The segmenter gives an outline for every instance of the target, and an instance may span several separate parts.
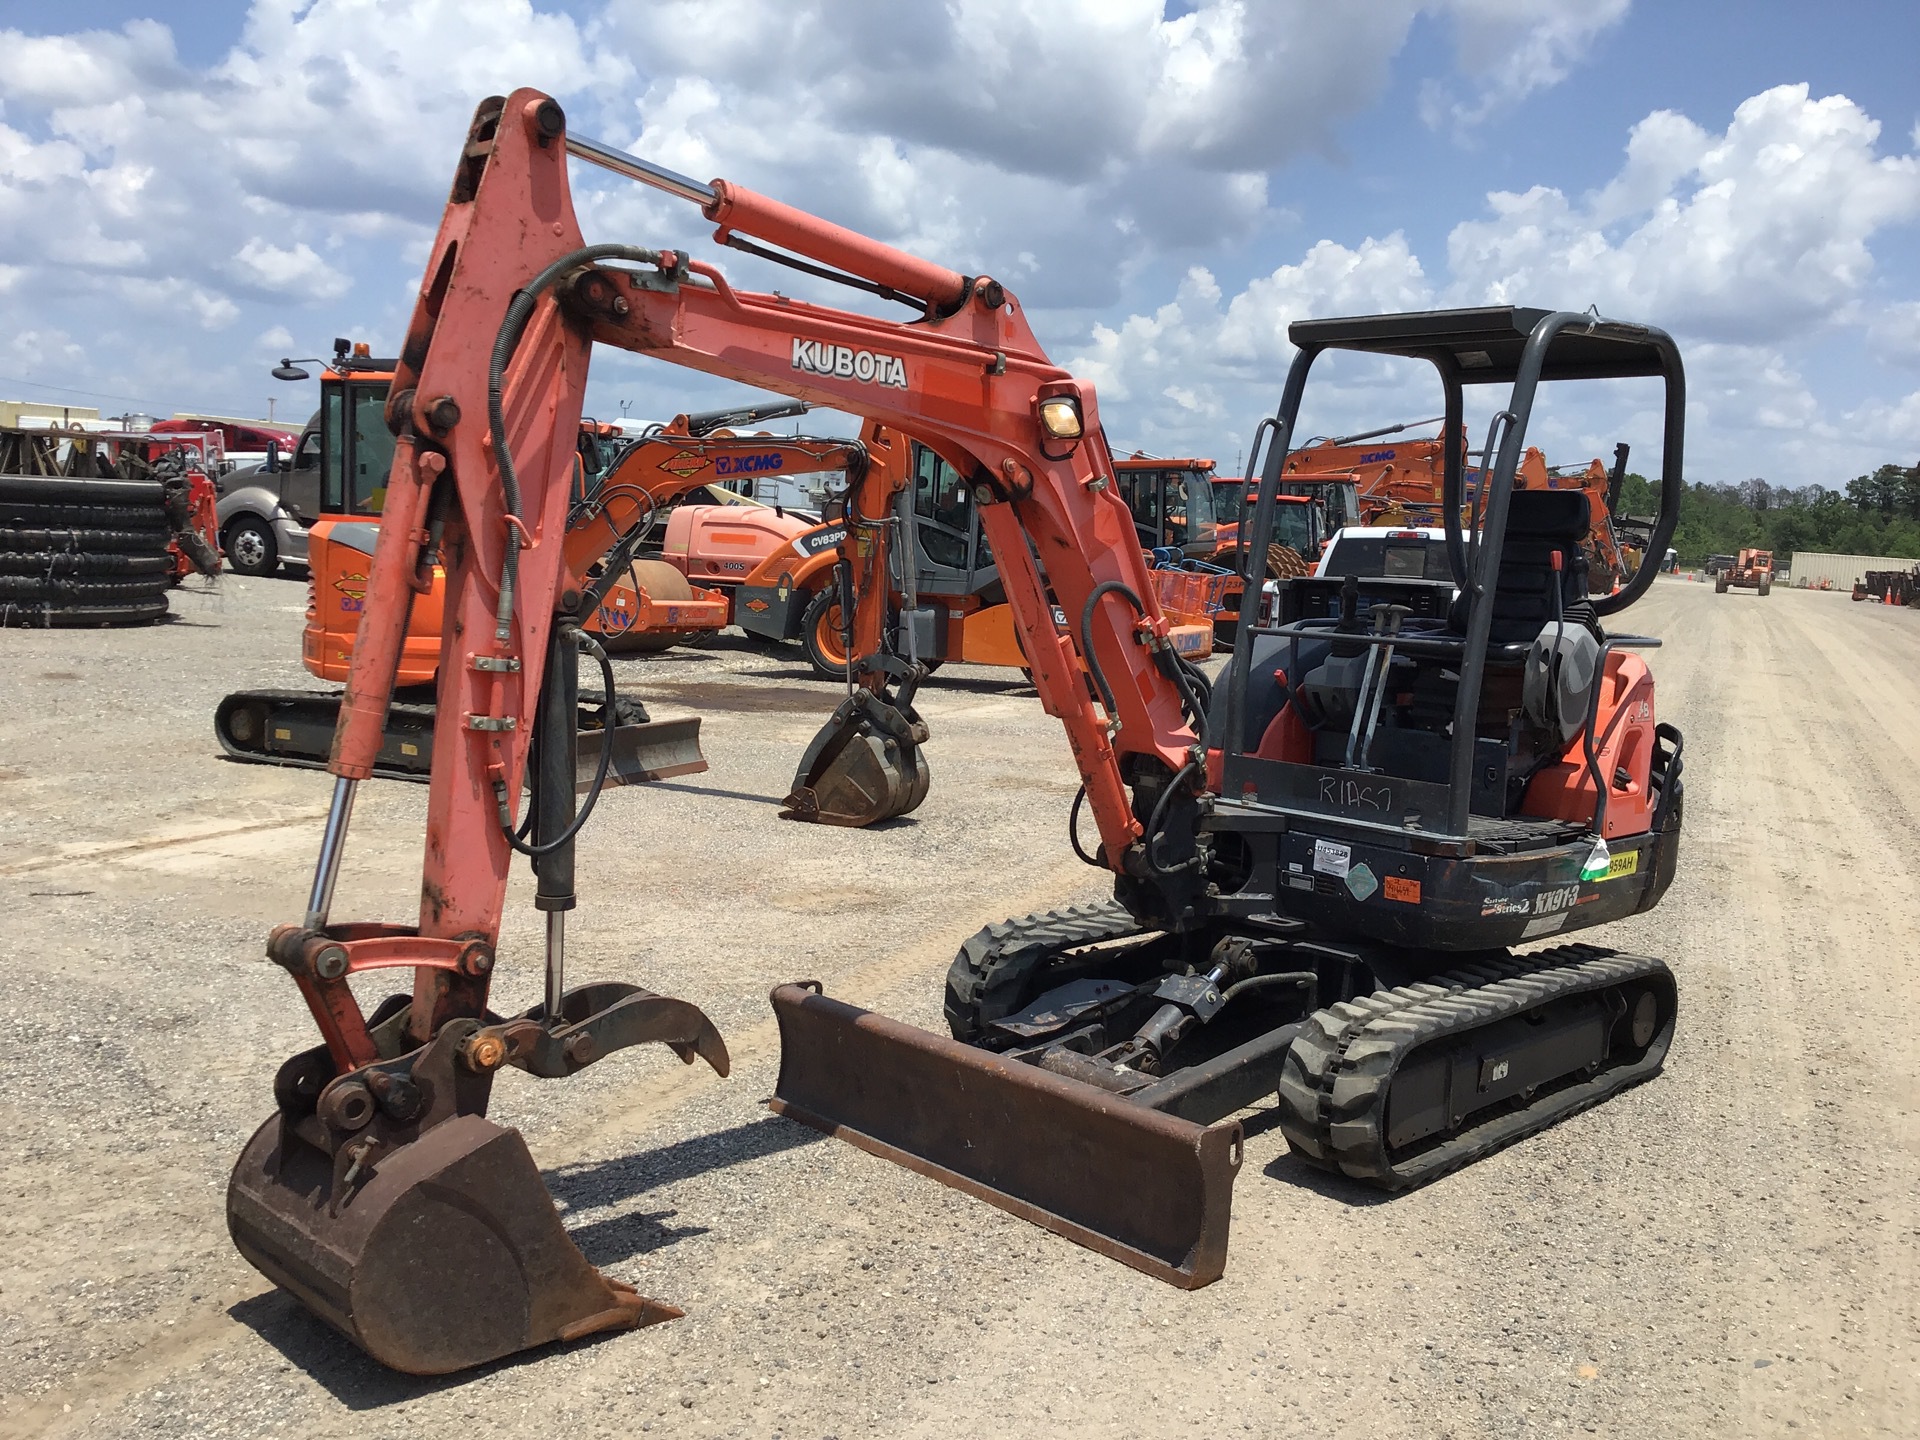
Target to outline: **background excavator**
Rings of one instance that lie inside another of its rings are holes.
[[[915,660],[930,673],[947,661],[1026,669],[1028,663],[989,538],[982,529],[978,504],[963,476],[929,445],[871,419],[862,423],[861,442],[871,462],[858,483],[849,488],[839,516],[795,540],[790,552],[775,552],[742,586],[738,620],[747,633],[769,640],[798,639],[817,675],[844,681],[850,657],[864,652],[853,647],[849,585],[871,587],[861,593],[887,595],[886,625],[899,648],[911,643]],[[1175,649],[1191,658],[1206,658],[1212,646],[1207,615],[1180,614],[1170,633]],[[1155,512],[1141,526],[1142,542],[1175,543],[1186,533],[1184,519]],[[863,566],[858,551],[877,527],[887,530],[884,568]]]
[[[923,439],[972,487],[1044,705],[1065,727],[1099,839],[1085,857],[1115,874],[1115,901],[991,927],[966,945],[949,981],[947,1040],[836,1003],[806,984],[773,991],[783,1050],[775,1107],[1183,1285],[1219,1275],[1240,1129],[1224,1116],[1277,1086],[1290,1142],[1317,1161],[1390,1186],[1424,1180],[1657,1071],[1674,1025],[1675,987],[1661,962],[1576,945],[1515,957],[1505,947],[1648,909],[1672,880],[1679,832],[1679,735],[1653,721],[1652,682],[1632,640],[1598,624],[1647,588],[1649,570],[1603,602],[1583,597],[1581,496],[1514,494],[1512,480],[1536,384],[1574,374],[1663,375],[1668,394],[1663,498],[1677,498],[1684,399],[1678,352],[1657,329],[1513,308],[1296,324],[1297,357],[1267,447],[1248,550],[1264,545],[1301,392],[1314,358],[1331,347],[1408,355],[1434,363],[1456,423],[1465,383],[1510,384],[1478,524],[1448,523],[1462,600],[1403,581],[1338,588],[1329,613],[1264,631],[1248,615],[1220,693],[1172,650],[1128,509],[1114,493],[1093,390],[1050,362],[1004,286],[920,260],[722,180],[705,185],[570,134],[556,102],[524,89],[476,111],[410,326],[386,419],[399,438],[330,770],[337,777],[305,915],[267,943],[307,1000],[325,1042],[281,1066],[273,1111],[239,1158],[228,1193],[230,1231],[247,1259],[387,1365],[431,1374],[676,1313],[599,1275],[566,1237],[519,1134],[485,1118],[492,1076],[505,1064],[557,1079],[630,1044],[657,1041],[726,1073],[725,1043],[695,1007],[626,985],[566,986],[573,847],[601,787],[575,808],[577,661],[584,652],[613,683],[558,551],[591,344],[607,344],[873,418]],[[419,912],[408,924],[334,920],[335,891],[358,785],[373,773],[412,600],[438,552],[446,563],[446,609]],[[910,324],[738,288],[716,266],[678,251],[582,242],[568,194],[569,154],[692,200],[728,243],[909,305]],[[855,628],[859,701],[828,729],[882,742],[875,762],[918,784],[898,736],[927,737],[911,701],[925,668],[890,650],[880,585]],[[512,1018],[488,1009],[509,864],[528,855],[546,925],[546,1001]],[[365,1014],[348,982],[377,968],[410,971],[414,987]],[[887,527],[868,515],[855,557],[877,567]]]
[[[1409,429],[1441,422],[1435,420],[1407,422],[1352,435],[1319,439],[1303,445],[1287,458],[1289,490],[1308,479],[1341,480],[1351,483],[1358,507],[1344,523],[1370,525],[1436,523],[1443,497],[1446,448],[1440,436],[1393,439]],[[1578,466],[1549,466],[1540,448],[1527,446],[1513,476],[1516,490],[1581,491],[1588,499],[1589,528],[1581,543],[1588,559],[1591,586],[1597,594],[1611,593],[1638,569],[1642,555],[1650,546],[1653,522],[1629,519],[1617,512],[1630,447],[1619,445],[1611,469],[1597,459]],[[1442,428],[1442,435],[1455,434],[1466,463],[1463,503],[1472,503],[1489,461],[1487,455],[1467,456],[1465,431]]]
[[[788,404],[679,415],[624,448],[609,465],[597,452],[608,440],[591,421],[582,423],[563,546],[565,572],[581,591],[612,569],[582,627],[613,654],[658,650],[722,628],[732,619],[732,592],[761,557],[810,531],[810,522],[740,496],[721,481],[775,460],[788,477],[839,476],[864,468],[864,449],[855,441],[737,434],[727,427],[794,411]],[[307,529],[308,603],[302,662],[317,679],[338,683],[347,678],[377,540],[393,441],[382,418],[394,361],[371,361],[325,373],[315,473],[347,477],[315,502],[334,509]],[[229,756],[251,762],[324,768],[338,718],[339,694],[273,690],[235,692],[216,709],[216,736]],[[389,778],[425,779],[430,767],[434,709],[424,691],[434,683],[442,647],[444,568],[435,564],[428,587],[413,601],[396,684],[418,692],[392,707],[377,773]],[[617,757],[618,772],[629,780],[657,779],[705,768],[698,748],[698,716],[652,722],[643,745]],[[338,421],[358,404],[374,414],[351,425]],[[645,710],[628,698],[628,714],[640,718]]]

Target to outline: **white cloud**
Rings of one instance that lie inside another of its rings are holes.
[[[1867,332],[1868,344],[1875,354],[1884,359],[1906,365],[1920,364],[1920,301],[1886,303],[1877,307],[1868,307],[1869,318]]]
[[[1788,356],[1823,334],[1903,363],[1920,362],[1920,302],[1873,299],[1875,240],[1920,216],[1920,157],[1877,153],[1880,126],[1844,96],[1813,100],[1801,85],[1752,96],[1718,135],[1680,114],[1658,111],[1633,128],[1621,169],[1605,185],[1578,199],[1550,187],[1487,196],[1488,216],[1459,223],[1449,237],[1447,274],[1431,280],[1401,234],[1348,248],[1328,239],[1228,299],[1207,269],[1190,268],[1170,302],[1116,324],[1100,324],[1068,364],[1100,385],[1109,421],[1162,452],[1215,444],[1211,436],[1250,434],[1256,417],[1271,412],[1290,353],[1284,329],[1293,318],[1452,304],[1511,303],[1586,308],[1659,324],[1681,338],[1689,375],[1690,468],[1695,475],[1738,472],[1827,481],[1884,462],[1887,449],[1920,445],[1920,397],[1833,403]],[[1637,400],[1618,387],[1587,402],[1570,395],[1543,410],[1535,436],[1555,456],[1607,455],[1620,427],[1633,428],[1641,455],[1657,449],[1658,427],[1649,381]],[[1348,429],[1404,419],[1432,393],[1389,366],[1347,360],[1319,390],[1315,425]]]
[[[243,285],[281,297],[328,300],[340,298],[351,286],[351,279],[320,258],[304,241],[285,249],[256,236],[247,241],[234,255],[228,269],[235,279]]]
[[[1893,401],[1870,401],[1847,413],[1848,427],[1859,435],[1868,454],[1879,457],[1861,468],[1861,473],[1887,461],[1889,455],[1895,456],[1895,463],[1920,463],[1920,390]]]
[[[1855,306],[1874,266],[1869,241],[1877,232],[1920,216],[1920,155],[1877,155],[1880,125],[1843,95],[1810,100],[1807,85],[1771,88],[1740,104],[1725,134],[1712,135],[1678,114],[1659,112],[1635,127],[1624,168],[1605,188],[1578,200],[1547,186],[1489,195],[1490,218],[1457,225],[1449,239],[1450,266],[1460,298],[1471,301],[1598,305],[1603,312],[1648,319],[1714,339],[1748,343],[1771,342],[1856,316]]]
[[[1426,279],[1404,236],[1397,232],[1380,241],[1370,237],[1352,250],[1328,240],[1314,245],[1298,264],[1282,266],[1255,280],[1226,304],[1213,274],[1200,266],[1188,270],[1173,300],[1149,315],[1133,315],[1116,328],[1095,323],[1089,345],[1062,360],[1072,372],[1095,383],[1113,425],[1121,408],[1131,419],[1126,436],[1114,435],[1115,443],[1164,452],[1209,444],[1221,433],[1250,432],[1252,415],[1272,412],[1293,351],[1285,335],[1292,320],[1327,314],[1368,313],[1426,306],[1431,298]]]
[[[1449,127],[1464,135],[1501,110],[1510,109],[1533,93],[1560,83],[1584,57],[1598,38],[1624,20],[1632,0],[1444,0],[1440,7],[1452,14],[1459,68],[1479,89],[1468,98],[1457,98],[1457,86],[1429,80],[1422,87],[1420,107],[1423,120],[1433,128]]]

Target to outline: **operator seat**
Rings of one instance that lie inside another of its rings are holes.
[[[1553,589],[1557,577],[1561,592],[1562,613],[1569,624],[1595,625],[1587,600],[1588,561],[1581,545],[1590,527],[1590,507],[1586,493],[1576,490],[1517,490],[1511,493],[1495,593],[1489,644],[1496,646],[1534,641],[1542,626],[1555,621]],[[1448,632],[1464,637],[1468,613],[1468,598],[1464,590],[1449,609]],[[1562,568],[1556,578],[1551,559],[1556,550],[1562,555]]]
[[[1511,493],[1503,548],[1495,584],[1488,661],[1481,692],[1477,733],[1508,737],[1513,747],[1511,779],[1517,791],[1540,766],[1551,762],[1582,728],[1601,666],[1604,636],[1587,595],[1588,562],[1582,546],[1590,526],[1589,498],[1581,491],[1525,490]],[[1448,630],[1464,637],[1468,610],[1464,593],[1449,610]],[[1498,647],[1528,646],[1523,660],[1499,655]]]

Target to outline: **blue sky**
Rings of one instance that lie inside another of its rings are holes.
[[[576,127],[700,175],[721,174],[962,268],[991,270],[1022,295],[1054,357],[1095,380],[1116,443],[1233,457],[1278,392],[1287,320],[1311,314],[1507,299],[1602,310],[1669,326],[1684,342],[1694,382],[1690,474],[1833,485],[1876,463],[1920,461],[1920,6],[1534,0],[1384,0],[1349,8],[1298,0],[1160,5],[1150,0],[955,0],[953,6],[884,0],[313,0],[1,3],[0,281],[13,326],[0,345],[0,395],[243,413],[305,413],[312,396],[264,376],[278,353],[314,354],[340,333],[392,347],[467,115],[479,96],[528,82],[557,90]],[[711,381],[623,356],[597,357],[589,408],[654,416],[733,397]],[[708,245],[691,210],[575,176],[589,238]],[[1554,461],[1585,459],[1646,418],[1645,396],[1562,405],[1540,435]],[[1328,429],[1430,414],[1421,396],[1354,372],[1326,400]],[[791,277],[729,258],[743,283],[788,289]]]

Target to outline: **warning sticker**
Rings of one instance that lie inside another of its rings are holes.
[[[1314,845],[1313,868],[1315,872],[1328,874],[1340,878],[1346,878],[1351,866],[1351,846],[1322,839],[1316,839]]]
[[[1404,903],[1417,904],[1421,901],[1422,886],[1420,881],[1396,876],[1387,876],[1383,882],[1383,892],[1387,900]]]

